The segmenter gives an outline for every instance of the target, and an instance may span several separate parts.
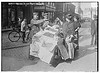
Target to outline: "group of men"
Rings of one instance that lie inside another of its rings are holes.
[[[79,45],[78,41],[79,37],[78,31],[81,26],[80,24],[80,20],[78,16],[73,16],[70,14],[66,14],[65,17],[65,22],[61,22],[63,21],[59,20],[59,18],[56,19],[56,24],[55,22],[56,26],[58,23],[59,27],[59,31],[60,30],[57,34],[58,38],[59,37],[58,39],[57,46],[55,46],[54,53],[54,55],[52,59],[56,58],[56,56],[62,56],[64,60],[70,59],[73,60],[75,56],[75,52],[78,48],[79,50]],[[41,30],[43,30],[48,26],[50,25],[48,17],[48,14],[46,13],[43,14],[43,19],[38,20],[38,13],[34,12],[36,13],[33,13],[33,17],[30,22],[30,25],[29,26],[31,27],[30,34],[30,42],[32,42],[32,38],[34,34],[35,34]],[[95,45],[97,41],[97,28],[96,30],[97,26],[95,25],[97,25],[95,21],[96,21],[96,19],[92,22],[91,26],[92,38],[91,44],[93,44],[93,40],[95,36]],[[24,22],[23,20],[22,24],[26,24],[26,19],[24,19]],[[25,35],[25,33],[22,29],[23,33],[23,35]],[[20,28],[23,29],[23,28],[24,27]],[[95,26],[95,30],[94,28]],[[22,36],[24,37],[26,36]]]
[[[79,34],[78,36],[78,31],[81,26],[80,25],[78,16],[74,16],[74,17],[70,14],[66,14],[65,18],[65,22],[63,22],[58,18],[57,17],[55,21],[55,25],[56,25],[60,26],[57,28],[60,30],[57,34],[58,38],[58,40],[57,44],[54,49],[54,56],[53,55],[52,59],[56,58],[55,56],[62,56],[62,57],[64,60],[71,59],[71,60],[74,59],[75,50],[76,50],[75,48],[79,49],[78,48],[78,38]],[[32,18],[30,23],[31,25],[31,29],[30,34],[31,40],[30,40],[32,43],[32,39],[33,35],[40,31],[45,29],[50,24],[47,17],[47,13],[46,13],[42,16],[45,18],[38,20],[37,17],[38,19],[38,15],[37,13],[33,13],[33,18]],[[51,65],[52,63],[53,59],[52,61],[51,59]]]

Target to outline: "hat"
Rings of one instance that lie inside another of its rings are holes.
[[[49,15],[48,14],[48,13],[44,13],[43,16]]]
[[[66,14],[66,16],[64,17],[68,18],[72,18],[72,15],[70,14]]]
[[[38,15],[38,13],[36,12],[34,12],[33,15]]]

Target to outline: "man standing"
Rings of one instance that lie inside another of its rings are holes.
[[[75,58],[74,57],[74,51],[73,44],[72,40],[74,33],[73,21],[70,20],[72,20],[72,16],[69,14],[66,15],[66,20],[63,25],[62,28],[63,39],[62,37],[59,37],[58,42],[57,44],[59,45],[57,45],[59,49],[64,60],[71,59]]]
[[[44,13],[43,15],[43,19],[47,20],[43,22],[43,26],[42,24],[41,27],[43,30],[49,25],[48,14],[49,13]]]
[[[69,14],[66,15],[66,20],[62,26],[62,31],[57,34],[58,36],[58,40],[57,45],[54,49],[54,54],[51,60],[50,65],[51,63],[54,67],[55,65],[56,63],[56,65],[62,61],[62,59],[66,61],[68,60],[72,60],[74,57],[74,51],[73,44],[71,40],[71,39],[73,36],[74,32],[73,21],[70,20],[72,20],[72,16]]]
[[[73,59],[74,57],[74,52],[73,39],[71,38],[73,38],[75,33],[74,28],[74,24],[72,20],[73,19],[72,15],[68,14],[66,16],[66,20],[64,24],[63,23],[62,31],[64,35],[64,39],[66,44],[67,44],[67,48],[69,57],[69,59]]]
[[[97,17],[98,16],[94,15],[94,20],[92,20],[91,25],[91,37],[92,35],[91,45],[95,45],[96,47],[97,43]]]
[[[27,24],[26,19],[24,19],[21,24],[21,29],[22,35],[23,43],[25,43],[25,28]]]
[[[46,20],[48,19],[44,19],[38,20],[38,13],[34,12],[33,15],[33,17],[30,22],[31,26],[30,24],[31,29],[30,36],[30,41],[32,41],[32,39],[33,35],[39,31],[39,27],[41,24],[42,23]]]

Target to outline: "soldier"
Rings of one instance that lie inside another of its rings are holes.
[[[65,40],[68,35],[73,35],[74,33],[74,27],[72,19],[72,15],[68,14],[67,13],[66,17],[65,21],[66,20],[63,25],[62,27],[63,35],[64,33],[64,38]]]
[[[49,25],[48,14],[49,13],[45,13],[44,12],[43,17],[46,21],[43,22],[43,26],[42,24],[41,27],[43,30]]]
[[[98,16],[94,15],[94,20],[92,20],[91,25],[91,37],[92,35],[91,45],[97,45],[97,17]]]
[[[73,21],[70,20],[72,20],[72,16],[69,14],[66,15],[66,20],[62,26],[62,32],[59,32],[58,35],[58,40],[57,45],[54,49],[54,54],[51,60],[50,65],[51,63],[54,67],[56,63],[56,65],[59,63],[64,60],[67,61],[67,60],[71,60],[70,63],[74,57],[74,51],[73,44],[71,40],[72,37],[74,33]]]
[[[66,20],[63,25],[62,28],[62,33],[57,34],[59,35],[60,34],[57,44],[59,51],[60,49],[61,56],[62,56],[64,60],[70,59],[70,60],[74,58],[74,51],[73,44],[72,40],[74,33],[73,21],[70,20],[72,20],[72,16],[69,14],[66,15]],[[62,35],[62,36],[61,37],[61,35]]]
[[[32,18],[30,23],[31,25],[30,24],[31,29],[30,36],[30,41],[32,41],[32,39],[33,35],[39,31],[39,27],[41,24],[42,23],[46,20],[48,19],[42,19],[38,20],[38,13],[34,12],[33,14],[33,18]]]
[[[62,27],[64,27],[62,29],[63,35],[64,33],[64,38],[65,42],[67,45],[68,52],[69,56],[69,59],[74,59],[74,49],[73,42],[74,38],[73,40],[75,32],[74,29],[74,22],[72,20],[73,18],[71,14],[67,14],[66,16],[66,20]]]

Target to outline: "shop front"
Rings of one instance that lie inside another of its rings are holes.
[[[26,2],[28,3],[24,2],[26,3],[16,2],[5,2],[7,3],[3,2],[2,5],[2,27],[4,27],[11,28],[9,27],[20,25],[21,21],[25,18],[27,19],[27,23],[29,24],[31,19],[32,19],[33,15],[33,12],[38,12],[39,16],[39,20],[40,19],[42,18],[42,14],[45,12],[49,13],[48,14],[48,18],[51,19],[53,18],[55,9],[54,6],[47,5],[49,4],[47,3],[43,2],[45,3],[41,2],[42,3],[36,2]]]
[[[48,13],[48,20],[49,18],[52,22],[53,16],[54,18],[55,7],[53,6],[47,5],[47,3],[42,4],[44,5],[35,5],[34,7],[34,11],[39,13],[39,19],[41,19],[44,12],[45,14],[45,12]]]

